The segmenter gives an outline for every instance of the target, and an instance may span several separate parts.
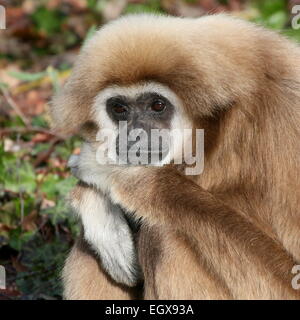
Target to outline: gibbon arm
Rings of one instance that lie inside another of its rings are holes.
[[[292,276],[291,270],[296,263],[292,258],[278,242],[267,235],[257,226],[250,222],[242,213],[238,212],[224,204],[207,191],[172,168],[164,167],[162,168],[140,168],[131,175],[126,173],[121,176],[112,178],[111,197],[129,211],[135,212],[136,217],[142,217],[150,224],[167,226],[187,239],[193,252],[206,262],[210,267],[227,286],[233,297],[238,298],[269,298],[273,299],[300,298],[300,294],[291,287]]]
[[[62,275],[64,290],[64,299],[71,300],[130,300],[138,298],[138,291],[136,288],[132,288],[116,283],[104,270],[97,256],[93,251],[82,235],[76,242],[68,256],[63,269]]]
[[[291,283],[293,277],[291,270],[296,263],[276,239],[271,238],[258,227],[252,223],[241,213],[236,211],[220,201],[210,193],[171,167],[132,167],[128,168],[103,166],[96,163],[95,157],[82,155],[87,158],[80,159],[77,169],[73,173],[79,178],[88,183],[108,192],[113,201],[119,204],[128,211],[134,213],[137,218],[141,218],[151,226],[165,226],[178,234],[182,234],[189,244],[191,252],[205,262],[208,267],[227,288],[233,298],[246,299],[277,299],[300,298],[300,293],[293,289]],[[176,273],[173,278],[181,278]]]

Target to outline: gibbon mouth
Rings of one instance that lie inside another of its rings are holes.
[[[138,150],[135,152],[133,152],[129,150],[126,152],[117,152],[118,157],[124,161],[127,161],[129,165],[133,162],[130,161],[133,159],[140,159],[147,162],[146,164],[157,163],[163,160],[169,153],[169,148],[166,148],[162,150],[148,150],[150,149],[142,150]],[[153,162],[153,157],[156,161]]]
[[[165,149],[160,151],[154,150],[155,151],[147,150],[139,150],[135,152],[136,156],[147,155],[151,155],[151,154],[155,156],[159,155],[160,156],[164,156],[169,153],[169,149]],[[129,150],[126,152],[117,152],[117,155],[122,156],[130,154],[132,152]],[[132,153],[133,155],[133,152]]]
[[[156,155],[160,154],[158,155],[164,154],[170,151],[169,150],[167,147],[166,149],[158,150],[151,150],[145,149],[147,150],[141,150],[137,151],[137,153],[142,154],[151,154]]]

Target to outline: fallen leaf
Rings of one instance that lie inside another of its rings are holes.
[[[12,140],[8,138],[5,138],[4,141],[4,151],[7,152],[17,152],[21,150],[21,146],[17,142]]]
[[[29,92],[15,96],[14,99],[24,114],[30,116],[35,116],[45,112],[45,107],[47,100],[50,96],[50,91],[41,89],[37,90],[30,90]]]
[[[14,229],[14,228],[6,224],[0,223],[0,231],[6,231],[7,232]]]
[[[75,155],[79,155],[80,153],[80,148],[78,147],[74,149],[72,153]]]
[[[35,10],[38,4],[36,1],[30,0],[25,0],[24,2],[23,0],[22,7],[23,9],[26,14],[32,14]]]
[[[22,228],[23,230],[28,231],[33,231],[37,229],[36,220],[38,216],[38,215],[36,210],[33,210],[30,214],[24,217],[22,223],[21,222]]]
[[[7,68],[0,70],[0,76],[1,82],[5,83],[9,86],[7,87],[15,87],[19,84],[22,82],[18,79],[10,75],[10,73],[17,72],[21,71],[17,64],[10,64]]]
[[[105,21],[109,21],[115,19],[120,16],[122,12],[126,6],[127,5],[127,1],[125,0],[110,0],[112,1],[107,1],[102,11],[102,15]]]
[[[206,12],[202,6],[200,6],[197,2],[196,4],[192,3],[187,3],[182,0],[163,0],[161,4],[165,11],[166,11],[170,14],[177,16],[194,17],[198,17],[204,15]]]
[[[49,134],[45,133],[36,133],[38,134],[34,135],[31,141],[35,143],[44,142],[46,142],[54,138],[53,137],[53,136]]]
[[[41,205],[41,209],[44,209],[42,210],[47,209],[53,207],[56,205],[54,201],[44,198],[42,201]]]
[[[17,257],[12,256],[11,258],[12,264],[16,271],[19,272],[23,272],[27,271],[27,268],[23,265],[22,264],[18,259]]]

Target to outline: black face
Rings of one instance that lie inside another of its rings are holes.
[[[126,121],[129,134],[132,129],[142,129],[147,133],[148,139],[148,148],[140,151],[147,154],[150,158],[151,146],[151,129],[170,129],[172,119],[174,115],[175,109],[168,99],[157,93],[153,92],[146,92],[133,99],[120,95],[109,98],[106,102],[106,109],[108,114],[112,121],[118,124],[121,121]],[[160,143],[156,150],[152,150],[152,152],[158,152],[160,161],[168,152]],[[135,141],[127,141],[127,152],[135,142]],[[119,155],[120,151],[119,144],[119,136],[117,139],[117,154]]]

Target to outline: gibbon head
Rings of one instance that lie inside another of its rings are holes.
[[[246,22],[223,15],[209,16],[197,19],[188,19],[149,15],[134,15],[121,18],[101,28],[83,47],[71,75],[63,89],[54,97],[51,109],[54,129],[62,134],[80,133],[87,140],[94,141],[100,130],[105,129],[117,130],[119,122],[123,121],[127,122],[128,130],[141,129],[147,132],[153,129],[184,129],[203,128],[207,129],[207,142],[215,140],[219,126],[219,120],[224,112],[235,105],[242,106],[247,105],[247,113],[251,116],[251,108],[261,101],[263,88],[281,73],[280,66],[284,64],[278,51],[271,59],[265,50],[280,41],[275,34],[264,31],[259,33],[258,28]],[[168,148],[159,145],[155,152],[159,153],[161,162],[168,155]],[[117,146],[118,136],[115,136],[116,152],[120,152]],[[148,142],[148,152],[151,147],[151,138]]]

